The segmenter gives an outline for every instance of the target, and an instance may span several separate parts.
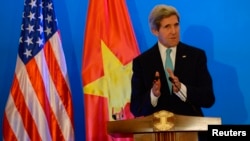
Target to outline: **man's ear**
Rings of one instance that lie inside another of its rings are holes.
[[[151,29],[151,32],[156,36],[158,36],[158,32],[159,34],[158,30],[154,29]]]

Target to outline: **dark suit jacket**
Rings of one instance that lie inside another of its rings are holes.
[[[157,43],[151,48],[140,55],[133,60],[133,73],[131,85],[132,85],[131,104],[130,110],[136,117],[149,115],[161,110],[166,110],[177,114],[197,116],[203,116],[202,112],[201,107],[210,107],[214,104],[215,99],[213,91],[212,81],[211,77],[207,68],[207,59],[204,51],[200,49],[190,46],[180,42],[177,46],[176,58],[175,63],[174,73],[179,79],[187,88],[187,101],[185,102],[181,101],[179,97],[174,94],[170,94],[164,69]],[[161,85],[161,96],[159,97],[157,106],[153,107],[150,100],[150,92],[156,71],[159,71],[160,75]]]

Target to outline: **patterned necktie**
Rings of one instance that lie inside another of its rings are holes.
[[[172,84],[170,80],[169,79],[169,75],[167,71],[167,68],[172,70],[173,72],[173,66],[172,61],[170,55],[170,54],[172,50],[173,49],[168,48],[166,51],[166,57],[165,66],[165,70],[166,74],[169,87],[170,91],[171,94],[172,92]]]

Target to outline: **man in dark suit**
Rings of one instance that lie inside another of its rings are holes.
[[[130,108],[135,117],[146,116],[161,110],[166,110],[176,114],[196,116],[203,116],[201,107],[210,107],[214,104],[215,100],[212,83],[212,79],[207,68],[207,60],[205,52],[198,48],[185,44],[180,41],[180,29],[179,25],[180,19],[178,12],[174,7],[165,5],[157,5],[152,11],[149,17],[150,28],[153,34],[158,38],[158,42],[151,48],[140,55],[133,60],[132,91]],[[167,67],[165,64],[168,60],[166,53],[166,49],[172,49],[169,60],[171,60],[173,69]],[[171,79],[170,86],[168,84],[168,79]]]

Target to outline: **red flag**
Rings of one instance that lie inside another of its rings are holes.
[[[108,135],[106,122],[112,120],[133,118],[133,116],[130,112],[129,107],[131,90],[130,86],[130,82],[132,75],[132,59],[139,55],[139,50],[125,2],[122,0],[90,0],[89,3],[85,37],[84,42],[84,46],[82,76],[84,92],[85,111],[86,115],[85,117],[86,121],[86,137],[87,141],[93,141],[100,140],[105,141],[112,140],[112,137]],[[131,136],[123,139],[131,140]]]
[[[13,83],[10,91],[8,100],[5,109],[3,124],[3,137],[5,141],[24,140],[22,141],[32,140],[37,141],[41,140],[46,141],[70,141],[74,140],[73,113],[70,88],[68,78],[68,74],[60,36],[54,11],[52,0],[41,0],[37,1],[31,0],[26,0],[24,6],[23,20],[21,28],[21,35],[19,41],[19,45],[16,66]]]

